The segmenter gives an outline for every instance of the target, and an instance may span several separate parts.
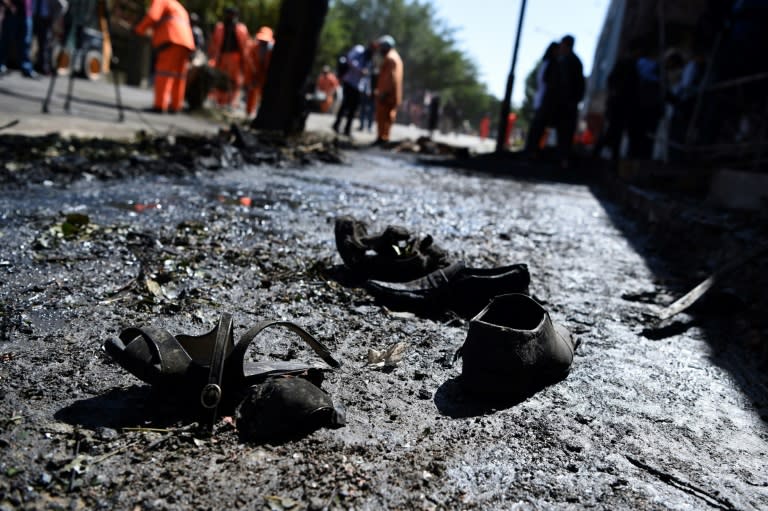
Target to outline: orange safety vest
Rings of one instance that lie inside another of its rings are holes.
[[[328,96],[332,96],[333,94],[340,85],[340,83],[336,76],[331,72],[326,73],[321,73],[317,80],[315,88],[323,92]]]
[[[264,86],[272,56],[274,41],[272,28],[266,27],[261,27],[253,39],[248,41],[246,52],[245,74],[246,85],[260,88]]]
[[[210,41],[208,54],[213,66],[218,61],[223,43],[225,31],[225,27],[223,22],[218,22],[215,27]],[[240,52],[241,57],[245,58],[249,42],[249,36],[247,27],[241,22],[235,23],[235,35]]]
[[[150,7],[142,20],[135,28],[135,32],[142,35],[149,29],[153,29],[152,44],[154,48],[169,44],[174,44],[182,46],[192,51],[195,47],[194,40],[187,10],[176,0],[153,0]]]
[[[401,58],[395,49],[390,49],[385,56],[380,66],[380,70],[377,85],[377,96],[380,102],[385,104],[393,109],[402,103],[403,67],[403,63]]]

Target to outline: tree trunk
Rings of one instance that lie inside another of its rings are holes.
[[[281,131],[288,135],[302,132],[308,112],[305,99],[306,87],[316,53],[319,38],[328,8],[328,0],[283,0],[280,13],[280,18],[275,36],[276,42],[258,114],[252,125],[254,129]]]

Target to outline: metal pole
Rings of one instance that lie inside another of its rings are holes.
[[[522,27],[526,4],[526,0],[522,0],[517,29],[510,71],[508,75],[504,99],[501,106],[497,136],[496,152],[499,153],[504,150],[506,134],[507,119],[509,115],[510,111],[511,98],[514,81],[514,76]]]

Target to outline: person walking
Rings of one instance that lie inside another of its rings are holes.
[[[347,53],[345,66],[346,68],[341,78],[342,84],[342,102],[332,129],[337,133],[339,133],[342,120],[346,117],[346,122],[344,132],[345,136],[351,136],[351,126],[360,102],[360,83],[364,75],[367,74],[367,66],[371,59],[374,48],[374,44],[370,43],[367,49],[361,44],[356,45]]]
[[[396,118],[397,107],[401,104],[403,95],[402,89],[404,74],[403,63],[401,57],[395,49],[395,39],[389,35],[385,35],[378,39],[378,49],[383,58],[380,66],[377,84],[374,94],[376,102],[376,119],[378,136],[374,144],[379,145],[389,141],[391,128]]]
[[[30,56],[30,52],[33,33],[33,0],[1,0],[5,8],[0,36],[0,74],[7,73],[6,62],[11,48],[15,46],[21,70],[23,76],[29,78],[37,78],[38,76],[33,67]]]
[[[578,113],[578,105],[584,97],[586,84],[583,72],[583,67],[580,59],[573,51],[575,40],[573,36],[567,35],[562,38],[559,46],[558,71],[558,89],[556,93],[557,102],[556,127],[558,150],[562,169],[570,166],[570,154],[574,134],[576,130]]]
[[[188,11],[176,0],[153,0],[145,16],[134,29],[137,34],[144,35],[151,27],[152,31],[152,45],[156,53],[154,87],[154,103],[151,111],[158,113],[177,113],[182,109],[185,95],[189,58],[195,47]]]
[[[229,76],[232,86],[226,90],[215,89],[214,98],[219,105],[233,107],[237,105],[244,82],[244,70],[246,58],[246,52],[249,42],[249,35],[247,27],[238,20],[239,10],[231,6],[224,9],[224,19],[216,24],[210,41],[209,52],[209,65],[222,71]]]
[[[246,51],[245,82],[247,92],[246,101],[246,113],[249,118],[254,115],[260,103],[270,64],[274,45],[274,32],[269,26],[262,26],[249,44]]]
[[[524,151],[531,156],[536,156],[541,147],[541,140],[547,127],[554,124],[557,105],[558,69],[559,46],[558,42],[552,42],[546,50],[536,71],[536,90],[533,101],[534,114],[526,141]]]

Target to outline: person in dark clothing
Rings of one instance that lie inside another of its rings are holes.
[[[634,91],[633,87],[637,79],[636,66],[636,56],[632,52],[617,61],[607,78],[607,92],[605,116],[605,127],[594,148],[593,153],[595,157],[599,157],[604,147],[608,147],[611,152],[611,157],[614,161],[619,159],[622,139],[628,124],[629,112],[633,99]]]
[[[345,136],[351,136],[351,126],[361,100],[361,83],[364,77],[368,76],[369,72],[369,65],[373,55],[374,46],[371,42],[367,48],[359,44],[354,46],[346,55],[346,63],[344,72],[340,77],[342,84],[342,101],[335,121],[333,125],[333,130],[337,133],[339,133],[342,120],[346,117],[346,122],[344,132]]]
[[[548,47],[536,71],[537,89],[533,99],[534,115],[525,144],[525,152],[532,156],[538,153],[540,141],[547,126],[554,125],[557,104],[558,70],[557,61],[559,44],[553,41]]]
[[[657,130],[665,109],[665,100],[675,102],[674,88],[667,91],[667,98],[663,97],[661,81],[664,75],[669,83],[671,75],[678,74],[684,65],[684,61],[680,53],[675,50],[670,50],[665,53],[662,67],[657,59],[647,56],[642,56],[635,61],[636,76],[631,99],[628,99],[628,116],[626,124],[629,144],[628,155],[630,159],[652,159]],[[670,82],[676,84],[678,80],[674,79]]]
[[[37,54],[34,68],[37,72],[48,76],[52,70],[52,48],[53,38],[52,27],[53,23],[61,14],[61,5],[59,1],[53,0],[34,0],[34,14],[33,23],[34,35],[37,42]]]
[[[430,138],[432,138],[434,132],[437,128],[439,118],[440,110],[440,96],[436,94],[432,96],[428,106],[428,124],[427,129],[428,129]]]
[[[31,45],[33,34],[33,5],[32,0],[3,0],[2,4],[5,8],[0,36],[0,75],[7,72],[6,63],[11,47],[15,45],[22,74],[29,78],[38,78],[37,74],[33,69],[30,54]]]
[[[559,48],[559,56],[557,61],[558,73],[558,84],[556,94],[557,103],[556,110],[556,123],[558,150],[562,168],[567,168],[569,164],[571,148],[574,134],[576,129],[578,113],[578,105],[585,95],[585,80],[581,61],[573,51],[575,41],[573,36],[567,35],[562,38]]]

